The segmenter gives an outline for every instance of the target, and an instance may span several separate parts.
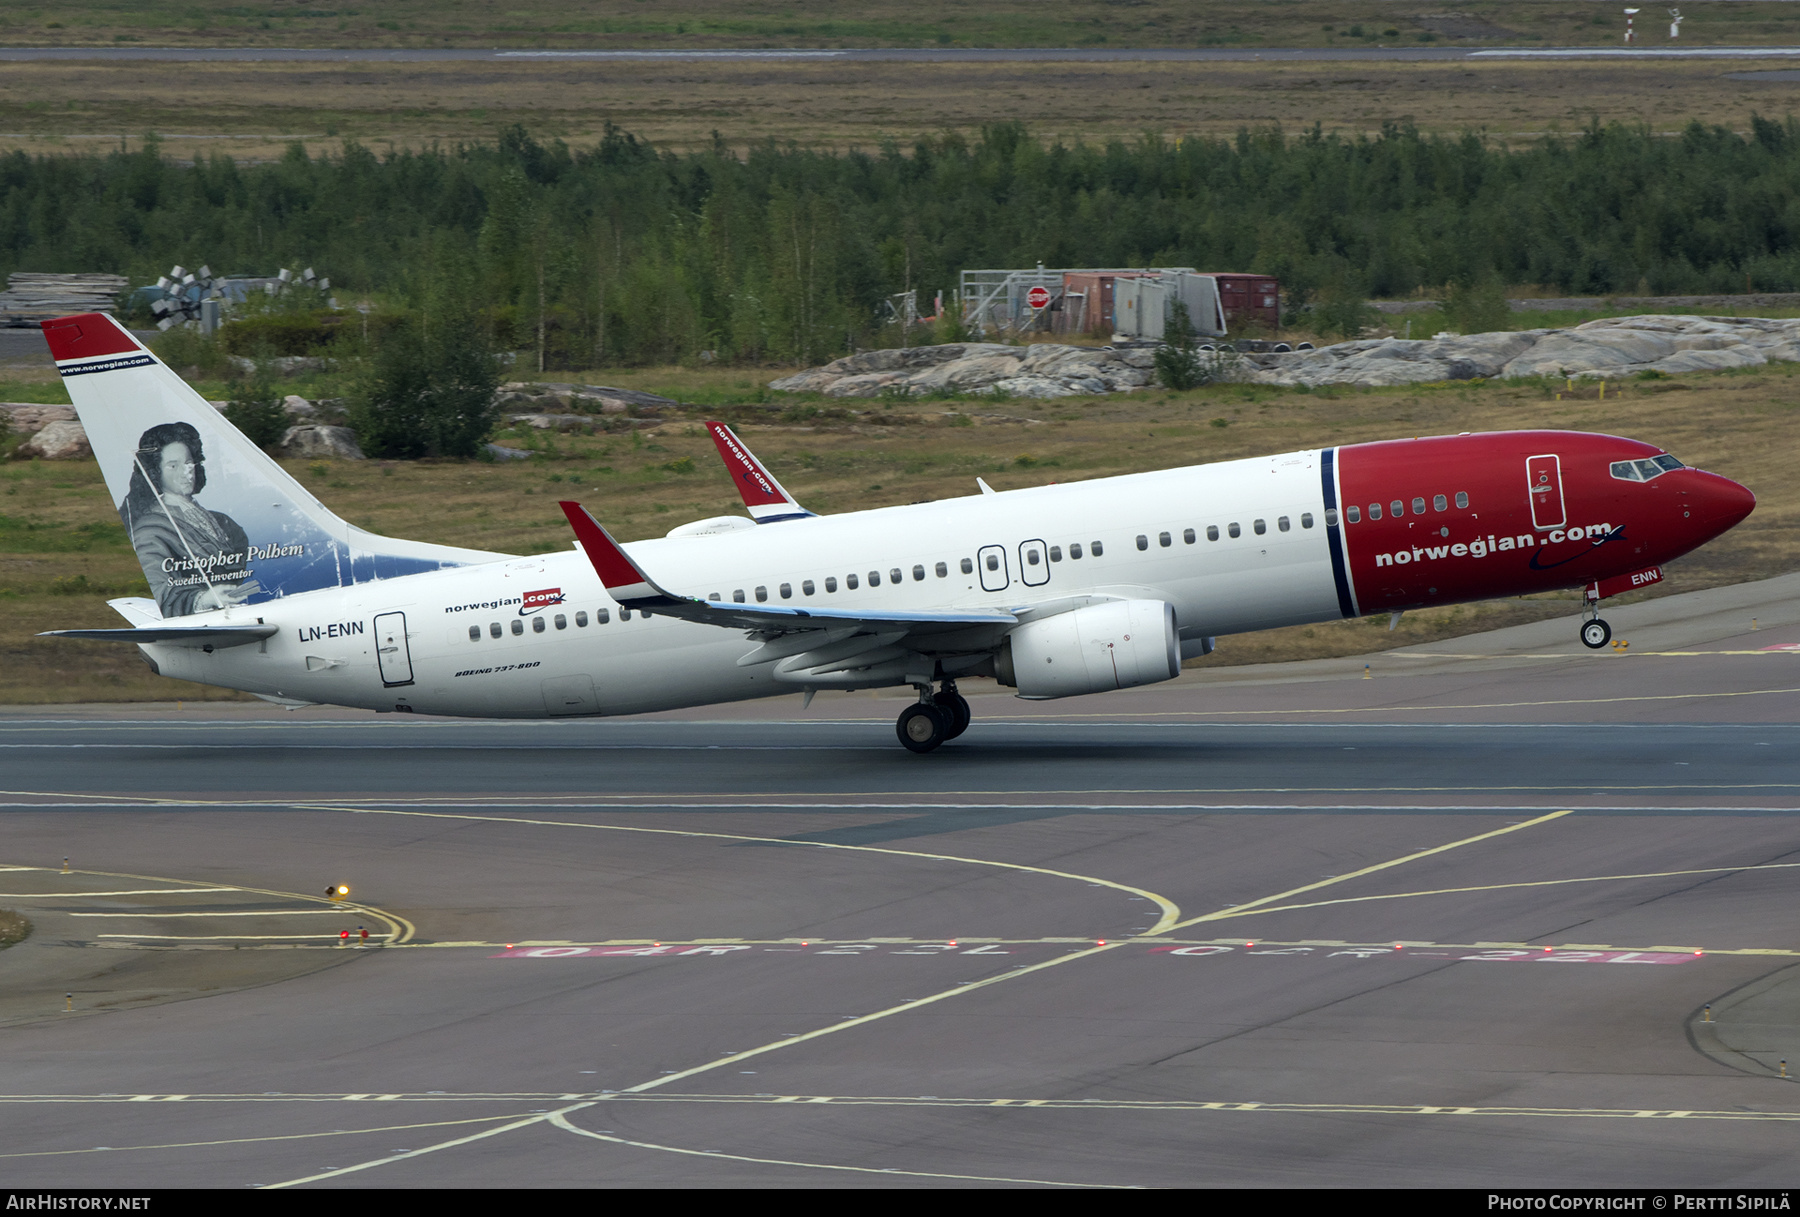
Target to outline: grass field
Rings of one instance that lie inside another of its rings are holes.
[[[768,372],[660,368],[607,374],[607,382],[709,403],[635,436],[513,434],[503,442],[537,450],[532,460],[513,463],[288,462],[289,470],[345,518],[378,532],[512,553],[549,552],[570,543],[556,499],[579,498],[625,540],[656,536],[694,518],[742,511],[699,421],[712,416],[730,421],[805,505],[826,513],[970,494],[979,475],[1001,490],[1309,447],[1420,434],[1540,427],[1614,432],[1663,444],[1685,461],[1743,481],[1760,495],[1758,511],[1735,531],[1670,567],[1659,595],[1770,576],[1800,567],[1800,491],[1790,474],[1800,385],[1790,365],[1744,372],[1609,386],[1608,398],[1553,399],[1561,385],[1502,382],[1405,389],[1297,391],[1246,385],[1047,402],[761,402]],[[142,577],[93,462],[0,464],[0,703],[236,697],[154,676],[129,649],[33,638],[39,629],[118,626],[106,596],[144,593]],[[1410,613],[1392,634],[1385,617],[1229,637],[1205,666],[1364,652],[1557,615],[1575,618],[1572,598],[1540,597]],[[55,382],[38,372],[0,383],[0,399],[26,400]]]
[[[332,9],[282,0],[185,0],[179,6],[147,0],[90,0],[78,6],[11,5],[0,16],[0,38],[10,45],[90,46],[105,45],[372,47],[558,47],[567,48],[941,46],[1209,46],[1230,47],[1422,45],[1441,43],[1588,45],[1619,42],[1625,20],[1617,8],[1570,0],[1469,0],[1420,13],[1378,0],[1252,0],[1202,5],[1164,0],[989,0],[977,6],[943,0],[659,0],[540,0],[517,8],[465,0],[391,0]],[[1800,17],[1789,4],[1711,4],[1690,10],[1681,38],[1687,44],[1790,42],[1800,38]],[[1646,42],[1663,42],[1667,23],[1658,10],[1646,10],[1637,27]]]
[[[769,139],[832,148],[871,146],[888,137],[907,145],[920,132],[973,129],[996,120],[1023,119],[1041,139],[1102,141],[1156,132],[1169,138],[1232,135],[1241,128],[1374,133],[1390,120],[1448,134],[1476,131],[1509,143],[1617,120],[1671,133],[1694,121],[1746,130],[1753,111],[1776,117],[1800,111],[1800,82],[1752,65],[1713,62],[1241,63],[850,63],[775,61],[649,61],[599,64],[555,61],[401,64],[12,62],[0,74],[0,148],[54,153],[140,146],[146,132],[157,132],[170,156],[225,155],[248,160],[273,160],[294,140],[321,155],[354,138],[377,151],[491,140],[502,127],[521,122],[539,137],[585,146],[598,140],[608,120],[668,148],[709,145],[716,130],[734,148]]]

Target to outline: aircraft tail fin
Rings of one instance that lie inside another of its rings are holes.
[[[812,517],[816,514],[801,507],[793,497],[750,451],[728,426],[719,421],[710,421],[705,424],[749,512],[759,525],[792,519]]]
[[[339,519],[108,314],[90,313],[45,320],[41,326],[164,620],[326,588],[499,559],[504,555],[377,536]]]

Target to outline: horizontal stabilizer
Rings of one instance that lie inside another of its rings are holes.
[[[578,503],[566,501],[559,503],[573,527],[581,547],[614,600],[628,608],[719,626],[766,632],[835,629],[846,625],[905,626],[908,634],[967,628],[971,626],[1012,626],[1020,619],[1005,610],[898,611],[831,609],[814,606],[782,606],[738,604],[680,596],[663,589],[632,560],[598,522]]]
[[[137,644],[162,644],[204,649],[228,648],[263,641],[278,632],[279,626],[267,624],[242,626],[153,626],[119,629],[85,629],[46,631],[39,635],[108,642],[123,642]]]

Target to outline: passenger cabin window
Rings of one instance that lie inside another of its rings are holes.
[[[1412,510],[1414,515],[1421,515],[1425,513],[1425,499],[1422,497],[1415,497],[1412,501]]]
[[[1136,538],[1136,546],[1140,551],[1144,551],[1148,549],[1149,545],[1147,536],[1139,534]]]
[[[522,636],[524,629],[523,621],[515,618],[510,623],[512,634],[516,636]]]
[[[809,579],[802,582],[802,594],[809,597],[815,595],[815,582]]]
[[[733,593],[733,602],[738,603],[744,603],[746,599],[744,589],[736,589]]]
[[[779,586],[779,594],[782,599],[790,599],[792,596],[792,589],[791,584],[784,583]]]
[[[1253,529],[1256,535],[1262,535],[1266,534],[1267,526],[1264,520],[1259,518],[1253,521]]]
[[[868,582],[870,587],[876,587],[881,585],[881,576],[879,571],[871,570],[868,574]]]
[[[595,616],[595,620],[597,624],[608,624],[610,621],[610,609],[603,608],[596,611]]]
[[[1036,546],[1032,546],[1025,550],[1026,561],[1028,565],[1036,566],[1041,564],[1040,552]]]
[[[998,571],[1000,568],[999,556],[991,553],[986,556],[985,562],[986,568],[990,571]]]
[[[759,586],[754,589],[755,598],[759,603],[768,601],[768,591],[766,586]]]
[[[1301,517],[1301,525],[1303,529],[1311,529],[1314,525],[1313,516],[1309,513],[1303,513]]]
[[[915,565],[913,568],[913,577],[915,581],[924,581],[926,574],[923,565]]]
[[[1219,540],[1220,534],[1218,527],[1215,525],[1209,525],[1206,530],[1207,539],[1212,542]]]
[[[1197,537],[1194,529],[1189,528],[1184,530],[1183,537],[1184,543],[1191,545],[1196,543]]]
[[[494,638],[502,638],[502,625],[498,622],[494,622],[490,624],[490,636]]]
[[[479,641],[481,634],[480,627],[476,625],[469,626],[469,637],[471,641]]]
[[[1050,562],[1060,562],[1063,557],[1061,546],[1051,546],[1048,552]]]
[[[1241,528],[1239,523],[1235,522],[1231,522],[1227,528],[1228,535],[1233,538],[1237,538],[1241,536]]]
[[[1338,523],[1338,514],[1336,508],[1327,508],[1324,512],[1324,520],[1327,527],[1330,528],[1337,527]]]
[[[1465,492],[1457,492],[1455,496],[1455,504],[1460,509],[1466,509],[1469,505],[1469,495]]]
[[[1360,522],[1360,512],[1358,506],[1352,505],[1346,508],[1346,518],[1348,522],[1353,523]],[[1303,527],[1310,527],[1309,517],[1303,516]],[[1371,511],[1372,518],[1379,518],[1376,514],[1379,509],[1372,506]]]
[[[1389,504],[1391,515],[1397,519],[1405,515],[1405,509],[1403,501],[1399,500],[1394,500]]]
[[[1440,512],[1447,510],[1448,502],[1446,496],[1442,494],[1437,494],[1433,500],[1433,509]]]
[[[630,609],[622,607],[619,614],[619,618],[622,623],[630,620],[632,614]]]
[[[567,626],[567,619],[565,615],[559,613],[554,616],[554,624],[556,629],[561,630],[566,630]]]
[[[575,615],[575,623],[578,628],[585,628],[588,624],[588,616],[586,611],[578,611]]]
[[[1277,525],[1279,531],[1284,532],[1290,531],[1290,521],[1288,517],[1284,516],[1278,518]]]
[[[711,601],[721,601],[721,594],[717,592],[713,592],[708,594],[708,599]]]
[[[532,632],[539,633],[545,632],[546,628],[545,619],[540,616],[534,616],[532,619]]]
[[[889,572],[889,578],[892,583],[898,584],[902,582],[902,572],[900,568],[892,568]]]
[[[1101,541],[1096,540],[1091,543],[1089,548],[1092,556],[1097,557],[1102,556],[1104,552],[1103,545]]]
[[[1079,543],[1072,543],[1069,548],[1069,555],[1072,560],[1080,560],[1083,556],[1083,546]]]
[[[838,580],[834,577],[827,577],[824,582],[825,591],[828,593],[835,593],[838,589]]]
[[[1170,533],[1166,532],[1161,532],[1158,539],[1160,547],[1170,547],[1172,543],[1172,538]]]
[[[960,569],[963,574],[969,574],[973,573],[974,569],[973,561],[969,558],[964,557],[960,562]]]
[[[859,586],[858,576],[852,573],[845,576],[845,586],[847,590],[857,590]]]
[[[948,568],[946,563],[941,561],[935,564],[935,573],[938,578],[945,578],[948,574]]]

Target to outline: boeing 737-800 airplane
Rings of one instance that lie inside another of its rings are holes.
[[[282,705],[330,704],[440,715],[527,717],[627,714],[797,692],[911,685],[919,691],[896,725],[905,747],[928,752],[969,725],[957,678],[990,675],[1028,699],[1058,698],[1170,680],[1217,635],[1562,588],[1586,588],[1585,644],[1599,648],[1611,634],[1596,610],[1599,599],[1661,579],[1661,565],[1731,528],[1754,508],[1751,492],[1639,441],[1587,433],[1524,431],[1360,444],[997,493],[824,517],[805,511],[724,426],[712,432],[752,515],[697,521],[658,539],[619,546],[579,504],[563,503],[578,543],[573,551],[522,557],[373,536],[335,516],[107,315],[86,313],[42,324],[154,596],[110,601],[130,629],[54,631],[61,636],[133,643],[160,674],[249,692]]]

